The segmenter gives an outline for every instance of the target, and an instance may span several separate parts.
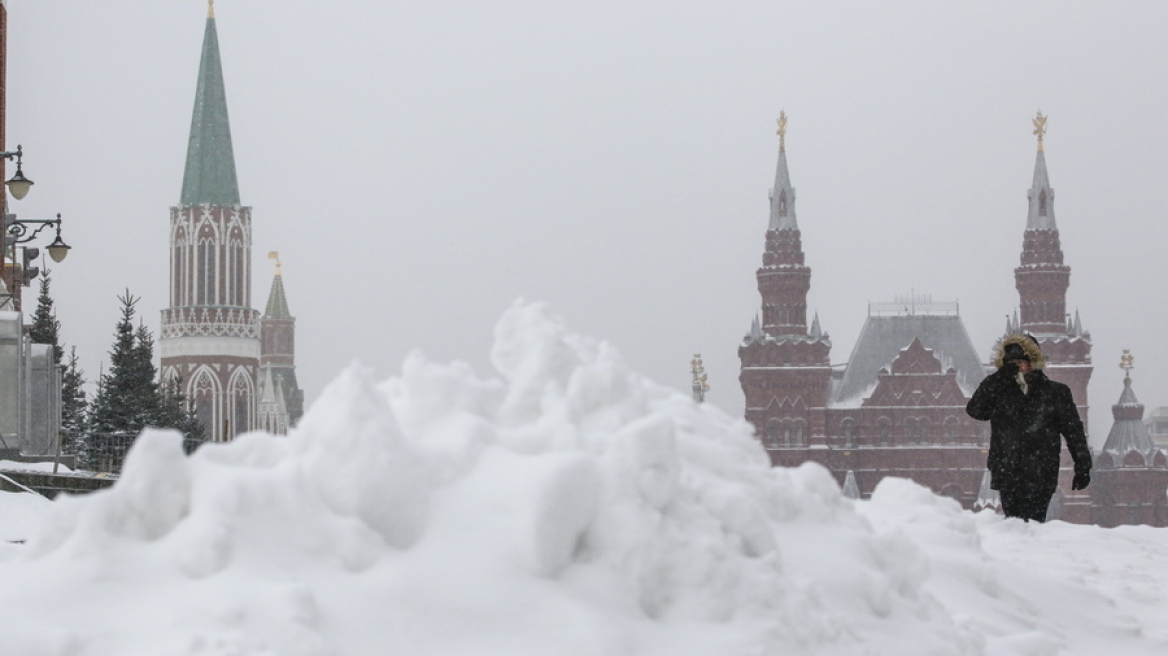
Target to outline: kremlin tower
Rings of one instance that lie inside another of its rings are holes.
[[[162,381],[180,379],[183,391],[204,426],[208,441],[225,441],[256,427],[261,347],[259,313],[251,307],[251,208],[241,205],[237,181],[213,6],[209,6],[206,23],[180,203],[170,209],[170,304],[163,312],[159,343]]]
[[[756,317],[748,334],[738,349],[741,362],[740,380],[746,400],[746,419],[754,425],[756,432],[768,447],[805,447],[813,443],[823,443],[825,431],[824,412],[831,375],[829,360],[831,344],[829,337],[821,331],[817,317],[809,329],[807,323],[807,295],[810,287],[811,269],[805,265],[795,206],[795,190],[791,185],[785,152],[786,112],[779,117],[779,149],[775,183],[770,195],[770,214],[762,266],[756,273],[758,288],[762,298],[762,318]]]
[[[295,320],[289,310],[283,283],[279,254],[273,250],[268,257],[276,261],[276,269],[264,314],[261,319],[260,394],[258,410],[259,418],[257,428],[277,435],[284,434],[299,420],[303,413],[303,391],[298,388],[294,364]]]
[[[1088,408],[1087,387],[1092,371],[1090,334],[1083,331],[1077,310],[1073,319],[1066,313],[1066,297],[1071,271],[1064,263],[1054,209],[1054,190],[1050,186],[1043,144],[1047,118],[1040,111],[1033,121],[1038,139],[1038,148],[1032,185],[1028,193],[1029,207],[1020,264],[1015,270],[1015,280],[1020,302],[1020,321],[1008,332],[1024,332],[1035,336],[1048,360],[1046,371],[1051,378],[1069,385],[1084,425],[1088,425]]]
[[[1073,320],[1066,310],[1066,295],[1072,270],[1064,261],[1054,207],[1055,195],[1048,176],[1044,147],[1047,118],[1040,112],[1032,121],[1037,139],[1037,152],[1032,185],[1028,193],[1028,212],[1019,265],[1015,270],[1015,283],[1019,296],[1020,314],[1007,324],[1007,334],[1020,332],[1031,334],[1037,339],[1048,362],[1045,371],[1050,378],[1068,385],[1084,426],[1088,431],[1088,383],[1092,373],[1090,333],[1083,330],[1077,310]],[[1073,464],[1067,452],[1063,449],[1059,486],[1048,517],[1078,523],[1091,522],[1090,491],[1072,491]]]

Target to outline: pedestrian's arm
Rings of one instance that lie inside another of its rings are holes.
[[[977,420],[984,421],[991,419],[999,398],[1005,386],[1012,383],[1005,371],[999,370],[984,379],[967,404],[966,410],[968,415]]]

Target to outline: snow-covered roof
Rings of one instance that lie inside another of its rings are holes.
[[[1103,450],[1117,456],[1121,459],[1128,453],[1134,450],[1142,454],[1149,454],[1156,448],[1143,421],[1144,406],[1140,404],[1134,393],[1130,377],[1125,377],[1124,388],[1118,403],[1112,406],[1114,422],[1106,440]]]
[[[910,345],[914,338],[919,338],[924,347],[930,349],[946,370],[951,366],[957,370],[957,383],[967,396],[971,395],[986,374],[959,315],[906,314],[895,316],[868,316],[839,384],[833,387],[830,404],[834,407],[854,405],[875,387],[880,370],[889,366],[901,350]]]

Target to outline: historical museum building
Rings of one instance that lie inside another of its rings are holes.
[[[902,296],[889,303],[870,303],[865,324],[846,364],[830,365],[831,340],[815,316],[808,326],[807,299],[812,271],[806,267],[785,150],[786,114],[779,118],[779,154],[762,266],[756,273],[763,308],[739,347],[746,416],[776,466],[793,466],[811,460],[826,466],[853,497],[866,498],[884,476],[905,476],[972,509],[997,505],[985,467],[989,438],[989,424],[972,420],[964,410],[970,396],[991,369],[977,354],[990,352],[992,345],[975,348],[961,320],[958,303],[936,302],[926,296]],[[1069,385],[1085,425],[1088,412],[1087,385],[1092,372],[1090,334],[1083,330],[1077,311],[1072,319],[1065,309],[1071,268],[1064,263],[1043,146],[1046,118],[1040,114],[1034,121],[1038,147],[1019,266],[1014,270],[1020,310],[1006,324],[1006,333],[1025,332],[1036,336],[1048,358],[1047,375]],[[1065,450],[1060,486],[1051,505],[1050,517],[1081,523],[1118,524],[1109,508],[1164,497],[1168,482],[1148,473],[1136,483],[1101,483],[1081,492],[1070,491],[1071,461]],[[1101,474],[1117,458],[1105,449],[1098,465]],[[1154,511],[1125,512],[1125,517],[1151,517]],[[1145,449],[1143,459],[1150,468],[1158,460]],[[1109,500],[1096,497],[1112,489]],[[1118,476],[1134,481],[1128,471]]]
[[[261,314],[252,308],[252,209],[240,203],[214,12],[208,9],[181,196],[170,212],[170,305],[163,313],[160,334],[161,380],[178,379],[205,428],[208,441],[227,441],[239,434],[260,427],[260,401],[264,396],[263,384],[271,377],[273,386],[279,378],[287,391],[295,389],[295,375],[261,376],[261,362],[265,355]],[[277,271],[280,316],[272,316],[273,353],[284,373],[292,367],[292,325],[283,296],[283,286]],[[268,425],[276,423],[267,407]],[[284,417],[284,431],[294,418]]]

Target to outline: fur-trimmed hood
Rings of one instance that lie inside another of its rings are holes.
[[[1000,369],[1003,364],[1003,356],[1006,346],[1010,344],[1018,344],[1029,357],[1033,369],[1043,369],[1046,364],[1046,359],[1034,338],[1026,334],[1017,333],[1004,336],[995,344],[993,355],[995,367]]]

